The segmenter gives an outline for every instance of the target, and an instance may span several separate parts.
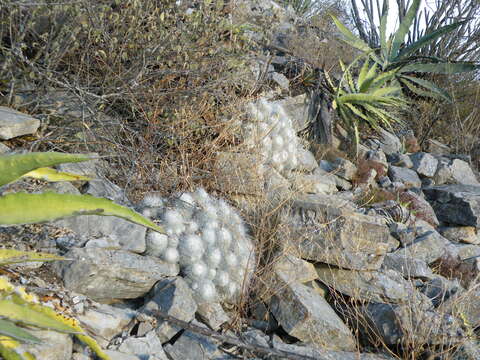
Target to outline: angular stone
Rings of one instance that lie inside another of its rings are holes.
[[[118,351],[110,350],[104,350],[105,354],[112,360],[143,360],[143,359],[135,355],[123,353]],[[88,359],[90,360],[91,358],[89,357]]]
[[[434,230],[429,230],[418,235],[415,239],[413,243],[409,244],[404,247],[392,253],[400,256],[404,256],[422,260],[430,264],[441,257],[445,253],[445,249],[450,245],[449,241]]]
[[[391,133],[383,129],[379,132],[380,138],[380,147],[386,155],[390,155],[392,154],[401,152],[402,146],[401,142],[398,137]]]
[[[294,188],[302,193],[315,194],[331,194],[337,192],[336,182],[335,181],[334,176],[330,175],[306,174],[294,174],[291,180],[293,184]]]
[[[467,340],[462,342],[461,346],[458,347],[452,355],[451,360],[476,360],[480,359],[480,341],[476,340]]]
[[[478,286],[474,286],[473,288],[463,292],[459,292],[456,296],[452,296],[439,307],[439,311],[444,311],[453,315],[463,320],[464,324],[468,324],[469,328],[474,329],[480,326],[480,289]]]
[[[197,314],[202,322],[209,326],[212,330],[217,330],[224,324],[231,320],[227,314],[223,309],[220,303],[214,302],[216,303],[202,303],[198,305]]]
[[[71,360],[73,343],[70,335],[52,331],[28,329],[28,332],[42,341],[40,344],[22,344],[22,348],[34,355],[36,359],[49,360]]]
[[[264,167],[261,160],[258,156],[243,153],[223,152],[218,152],[215,164],[215,175],[216,177],[215,186],[217,190],[231,193],[235,193],[257,195],[262,195],[264,192]]]
[[[429,187],[424,189],[424,193],[431,204],[439,220],[448,224],[480,227],[480,186],[466,185],[457,184],[459,185],[445,185]]]
[[[9,147],[2,143],[0,143],[0,154],[5,154],[11,151],[11,149]]]
[[[122,309],[104,304],[97,304],[75,317],[82,323],[83,328],[89,330],[102,347],[106,347],[113,338],[121,333],[127,326],[134,319],[136,315],[135,311],[127,309]]]
[[[325,299],[312,289],[299,283],[286,283],[281,290],[277,291],[271,298],[270,310],[284,330],[290,335],[295,337],[306,343],[332,350],[340,350],[353,351],[356,346],[356,341],[349,329],[330,306]]]
[[[299,197],[285,211],[282,215],[282,231],[288,240],[284,243],[287,248],[291,247],[303,258],[327,263],[347,268],[360,269],[378,269],[383,261],[383,257],[389,248],[392,238],[387,227],[379,222],[374,218],[349,211],[348,201],[342,201],[332,196]]]
[[[439,222],[436,215],[434,210],[428,201],[422,196],[412,191],[404,191],[399,194],[399,201],[404,204],[408,204],[408,209],[412,215],[414,213],[415,218],[423,220],[435,227],[439,225]]]
[[[118,299],[130,299],[139,297],[147,293],[157,281],[167,276],[176,276],[179,271],[178,265],[171,264],[164,262],[159,259],[146,256],[142,256],[123,250],[107,250],[99,248],[74,248],[65,254],[66,258],[73,261],[58,262],[55,266],[57,273],[63,280],[65,287],[72,291],[84,294],[99,302],[108,302]]]
[[[455,184],[476,185],[480,185],[475,174],[473,172],[469,164],[464,161],[459,159],[455,159],[451,161],[444,159],[443,158],[439,165],[435,175],[434,180],[437,185],[446,184]]]
[[[139,311],[151,316],[155,316],[155,311],[159,311],[168,315],[184,321],[189,322],[194,319],[195,313],[197,309],[197,305],[193,297],[192,291],[183,278],[178,277],[170,279],[164,279],[158,282],[152,290],[150,298],[146,301],[144,305]],[[168,341],[182,329],[167,322],[159,319],[155,331],[161,342],[164,343]],[[141,326],[146,323],[142,323],[139,328],[138,332],[141,336],[147,329]]]
[[[404,278],[408,279],[413,278],[417,278],[428,279],[432,277],[433,273],[425,261],[407,256],[400,253],[394,253],[386,254],[383,265],[384,268],[394,270],[403,275]]]
[[[390,226],[390,230],[393,237],[399,241],[402,247],[405,247],[411,244],[415,241],[416,233],[416,232],[413,228],[406,225],[407,224],[393,222]]]
[[[403,184],[407,188],[411,188],[413,187],[420,188],[422,183],[420,179],[415,171],[407,168],[394,166],[390,166],[388,172],[389,176],[393,182],[399,182]]]
[[[351,162],[348,160],[341,158],[336,158],[334,162],[332,163],[333,167],[332,171],[334,174],[343,178],[346,180],[352,180],[355,175],[357,171],[357,167]]]
[[[303,171],[310,172],[314,170],[319,166],[316,160],[314,155],[308,150],[304,149],[303,147],[299,147],[297,150],[297,156],[298,164],[296,168],[295,169],[299,171]]]
[[[35,133],[38,129],[40,125],[40,120],[34,118],[28,115],[7,107],[0,106],[0,140],[8,140],[12,138],[24,135],[31,134]]]
[[[419,306],[428,306],[432,303],[427,298],[413,287],[412,283],[404,279],[400,274],[393,270],[375,271],[364,271],[348,270],[331,267],[327,265],[317,265],[316,268],[320,281],[337,291],[360,300],[372,301],[381,303],[398,304],[415,304]]]
[[[129,337],[124,340],[120,345],[117,350],[123,353],[127,354],[131,354],[136,356],[141,359],[149,359],[153,358],[157,360],[168,360],[167,356],[164,351],[160,340],[154,331],[150,331],[150,332],[140,337]]]
[[[364,331],[377,338],[379,335],[385,343],[391,345],[422,344],[426,343],[433,344],[442,344],[460,341],[464,335],[461,327],[459,321],[454,321],[444,314],[434,311],[414,307],[416,306],[383,304],[379,303],[371,303],[361,307],[361,312],[369,324]]]
[[[168,344],[163,348],[168,355],[168,358],[172,360],[187,360],[210,359],[221,359],[222,352],[218,349],[218,346],[215,341],[211,338],[201,334],[186,330],[173,344]],[[199,322],[194,322],[195,325],[203,327]]]
[[[440,233],[446,238],[451,241],[455,243],[464,243],[473,244],[477,245],[480,244],[480,237],[477,232],[477,228],[470,226],[461,226],[459,227],[446,227],[439,229]]]
[[[434,177],[438,164],[438,160],[429,153],[418,152],[410,155],[410,159],[412,160],[413,166],[412,168],[419,174],[428,177]]]
[[[427,296],[431,300],[433,305],[437,307],[444,302],[457,293],[463,291],[460,285],[458,280],[450,280],[445,278],[440,275],[436,275],[430,279],[421,286],[420,291]]]
[[[451,154],[451,148],[448,146],[436,140],[432,139],[428,139],[427,141],[428,145],[428,152],[432,154],[439,155]]]

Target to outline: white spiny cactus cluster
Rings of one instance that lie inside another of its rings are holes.
[[[208,195],[204,189],[198,189],[192,193],[184,193],[180,196],[168,201],[154,195],[147,196],[142,202],[143,215],[160,220],[168,235],[148,231],[146,255],[157,256],[170,263],[176,263],[180,265],[181,272],[192,289],[198,302],[209,302],[221,300],[234,300],[240,293],[244,284],[248,283],[253,272],[255,261],[253,245],[246,231],[246,227],[238,213],[223,200],[214,198]]]
[[[296,168],[298,164],[298,153],[301,145],[295,131],[291,120],[286,114],[281,106],[269,102],[264,99],[250,105],[250,112],[254,121],[244,124],[244,136],[246,143],[254,146],[258,146],[261,153],[265,159],[265,163],[271,165],[280,172],[292,170]]]

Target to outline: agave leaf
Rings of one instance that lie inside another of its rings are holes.
[[[385,60],[389,58],[389,50],[390,50],[387,45],[386,31],[387,21],[389,9],[389,1],[384,1],[383,4],[382,15],[380,21],[380,26],[379,30],[380,34],[380,44],[381,48],[382,56]]]
[[[117,204],[108,199],[98,198],[88,195],[59,194],[50,192],[39,194],[29,194],[21,192],[6,195],[0,197],[0,208],[2,211],[0,214],[0,225],[13,225],[34,223],[51,221],[63,218],[80,215],[91,215],[114,216],[122,218],[128,221],[142,225],[159,232],[163,232],[163,229],[134,211],[126,207]]]
[[[364,81],[363,81],[362,85],[359,90],[359,92],[363,93],[368,91],[371,85],[377,80],[379,75],[377,75],[377,64],[373,64],[371,68],[369,70]]]
[[[426,72],[440,74],[453,74],[478,70],[480,66],[474,63],[468,62],[457,62],[455,63],[417,63],[404,66],[399,70],[400,73],[413,72]]]
[[[412,4],[407,11],[404,18],[398,29],[395,33],[393,39],[392,46],[389,59],[391,63],[392,62],[396,61],[400,47],[404,41],[407,34],[417,14],[421,1],[422,0],[413,0]]]
[[[23,303],[21,304],[17,303],[12,299],[2,298],[4,299],[0,299],[0,317],[6,318],[12,321],[28,325],[36,326],[38,327],[65,333],[75,333],[77,330],[46,315],[38,311],[38,304]]]
[[[399,79],[406,79],[410,80],[401,82],[408,86],[410,81],[415,83],[430,91],[423,91],[420,93],[415,90],[409,87],[409,89],[417,93],[417,94],[434,98],[440,98],[452,103],[452,99],[448,93],[448,92],[429,81],[411,76],[404,75]],[[417,87],[414,88],[418,89]]]
[[[34,153],[8,155],[0,156],[0,186],[7,184],[16,180],[29,172],[38,168],[57,165],[62,163],[75,162],[79,162],[91,160],[90,156],[78,154],[67,154],[55,152],[38,153],[32,152]]]
[[[65,258],[53,254],[32,252],[33,251],[21,251],[13,249],[0,249],[0,266],[8,265],[10,264],[37,261],[43,262],[44,261],[48,261],[65,260]]]
[[[369,61],[368,57],[364,62],[362,66],[359,74],[357,80],[357,89],[360,89],[365,79],[366,79],[369,68]]]
[[[13,338],[8,336],[0,335],[0,354],[2,359],[9,360],[35,360],[35,357],[31,354],[22,350],[20,346],[20,343]]]
[[[20,342],[29,343],[33,343],[38,344],[42,342],[41,340],[23,329],[17,326],[11,322],[6,320],[0,319],[0,334],[6,336],[10,337]]]
[[[365,120],[365,121],[370,122],[370,119],[363,113],[361,109],[350,103],[345,103],[345,106],[348,107],[350,111],[352,111],[353,114]]]
[[[372,95],[381,96],[395,95],[399,95],[401,92],[401,88],[392,86],[387,86],[389,87],[385,87],[379,88],[371,92]]]
[[[349,103],[365,103],[365,102],[369,103],[380,102],[378,103],[390,104],[395,102],[397,100],[390,97],[382,96],[378,96],[370,94],[360,93],[356,93],[354,94],[348,94],[341,96],[338,100],[338,102],[344,104],[348,102]]]
[[[421,48],[427,44],[435,40],[441,36],[452,31],[466,23],[469,20],[465,20],[460,22],[455,23],[444,26],[424,36],[415,42],[401,50],[398,55],[398,59],[396,60],[401,60],[406,57],[412,55],[417,50]]]
[[[383,86],[388,82],[395,79],[396,73],[397,75],[397,70],[389,70],[391,71],[384,72],[375,77],[372,82],[369,88],[373,89],[377,89],[382,87]]]
[[[39,168],[31,171],[23,175],[22,177],[29,177],[43,180],[51,182],[70,181],[87,181],[91,180],[91,178],[84,176],[70,173],[66,172],[62,172],[51,168],[46,167],[44,168]]]
[[[389,112],[381,108],[373,106],[369,104],[363,104],[364,108],[369,112],[373,114],[379,118],[383,124],[390,128],[392,127],[392,123],[397,123],[402,124],[403,122],[401,119],[396,117],[391,111]]]
[[[364,52],[371,52],[372,50],[365,42],[353,34],[348,28],[344,26],[336,16],[332,14],[330,14],[336,26],[339,30],[345,37],[345,42],[346,42],[353,47],[354,47]]]

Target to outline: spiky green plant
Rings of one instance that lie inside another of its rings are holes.
[[[479,69],[479,65],[471,62],[451,62],[437,57],[417,55],[420,49],[438,39],[443,35],[453,31],[463,25],[467,20],[449,24],[427,34],[413,42],[409,42],[406,38],[413,23],[418,13],[421,0],[413,0],[397,30],[387,38],[386,31],[389,6],[388,1],[384,1],[379,25],[380,47],[373,49],[365,42],[354,34],[333,15],[331,15],[337,27],[344,36],[344,41],[366,54],[370,54],[372,58],[380,67],[383,72],[394,71],[396,81],[404,86],[417,95],[443,99],[451,102],[449,94],[430,81],[421,78],[421,73],[438,74],[453,74],[473,71]]]
[[[41,304],[36,296],[26,293],[23,288],[14,286],[5,277],[0,277],[0,355],[7,360],[36,359],[33,355],[22,347],[22,343],[37,343],[41,341],[20,326],[30,326],[74,334],[81,341],[88,345],[98,357],[105,360],[109,359],[94,339],[86,335],[76,320],[59,314],[55,310]],[[147,227],[155,231],[164,232],[161,228],[131,209],[118,205],[109,200],[85,195],[59,194],[51,192],[36,194],[20,192],[0,196],[0,226],[25,224],[49,221],[72,216],[91,214],[109,216],[116,216]],[[87,180],[86,177],[54,170],[49,167],[67,162],[78,162],[90,160],[88,156],[50,152],[8,155],[0,156],[0,187],[24,177],[30,177],[53,181]],[[62,260],[63,258],[50,254],[24,252],[11,249],[1,249],[0,254],[0,266],[27,261],[47,261]]]
[[[327,75],[327,80],[328,84],[333,94],[333,106],[340,118],[346,126],[349,131],[354,134],[355,147],[358,148],[359,140],[359,126],[361,122],[364,122],[377,131],[381,128],[391,128],[393,123],[402,123],[401,119],[395,115],[397,111],[406,105],[406,101],[402,95],[400,86],[392,86],[391,83],[395,76],[395,71],[382,72],[378,73],[378,66],[375,62],[371,62],[369,57],[363,58],[363,56],[358,58],[347,67],[340,61],[343,74],[338,85],[336,87]],[[351,70],[362,57],[364,61],[359,73],[358,77],[354,80]]]

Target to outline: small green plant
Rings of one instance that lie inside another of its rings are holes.
[[[393,123],[401,123],[401,119],[396,116],[395,112],[407,104],[401,93],[401,88],[398,86],[390,86],[390,83],[396,74],[392,71],[381,73],[376,72],[378,67],[376,63],[371,64],[369,56],[365,59],[356,81],[354,81],[351,69],[361,57],[359,57],[347,67],[340,61],[343,74],[338,85],[336,87],[327,75],[327,80],[328,84],[333,94],[333,106],[336,110],[340,118],[350,132],[354,134],[355,145],[357,149],[360,140],[359,135],[359,125],[363,121],[376,131],[383,127],[391,128]]]
[[[76,320],[63,316],[51,308],[41,304],[35,295],[29,294],[22,288],[11,284],[5,277],[0,277],[0,355],[7,360],[35,359],[34,355],[22,348],[21,343],[37,343],[41,341],[21,327],[24,326],[43,328],[73,334],[92,349],[98,357],[105,360],[109,359],[94,339],[86,335]],[[36,194],[20,192],[0,196],[0,226],[25,224],[49,221],[72,216],[91,214],[109,216],[116,216],[147,227],[155,231],[163,232],[162,228],[132,210],[116,204],[109,200],[85,195],[59,194],[51,192]],[[60,181],[83,180],[88,179],[78,175],[57,171],[49,167],[66,162],[78,162],[90,160],[89,156],[51,152],[47,153],[35,153],[0,156],[0,187],[24,177],[40,178],[49,181]],[[26,252],[10,249],[1,249],[0,254],[0,266],[27,261],[47,261],[62,260],[62,257],[49,254]]]
[[[379,26],[380,48],[373,48],[354,34],[333,15],[331,15],[337,27],[344,36],[347,43],[365,54],[369,54],[380,67],[383,72],[394,72],[396,81],[407,89],[418,95],[451,101],[449,94],[432,82],[422,78],[422,74],[453,74],[474,71],[480,67],[472,62],[452,62],[436,57],[418,55],[418,51],[439,38],[443,35],[451,32],[465,24],[468,20],[453,23],[439,28],[427,34],[413,42],[409,42],[407,36],[419,9],[421,0],[414,0],[402,20],[396,32],[390,35],[388,39],[386,33],[388,12],[389,8],[388,1],[384,1]]]

